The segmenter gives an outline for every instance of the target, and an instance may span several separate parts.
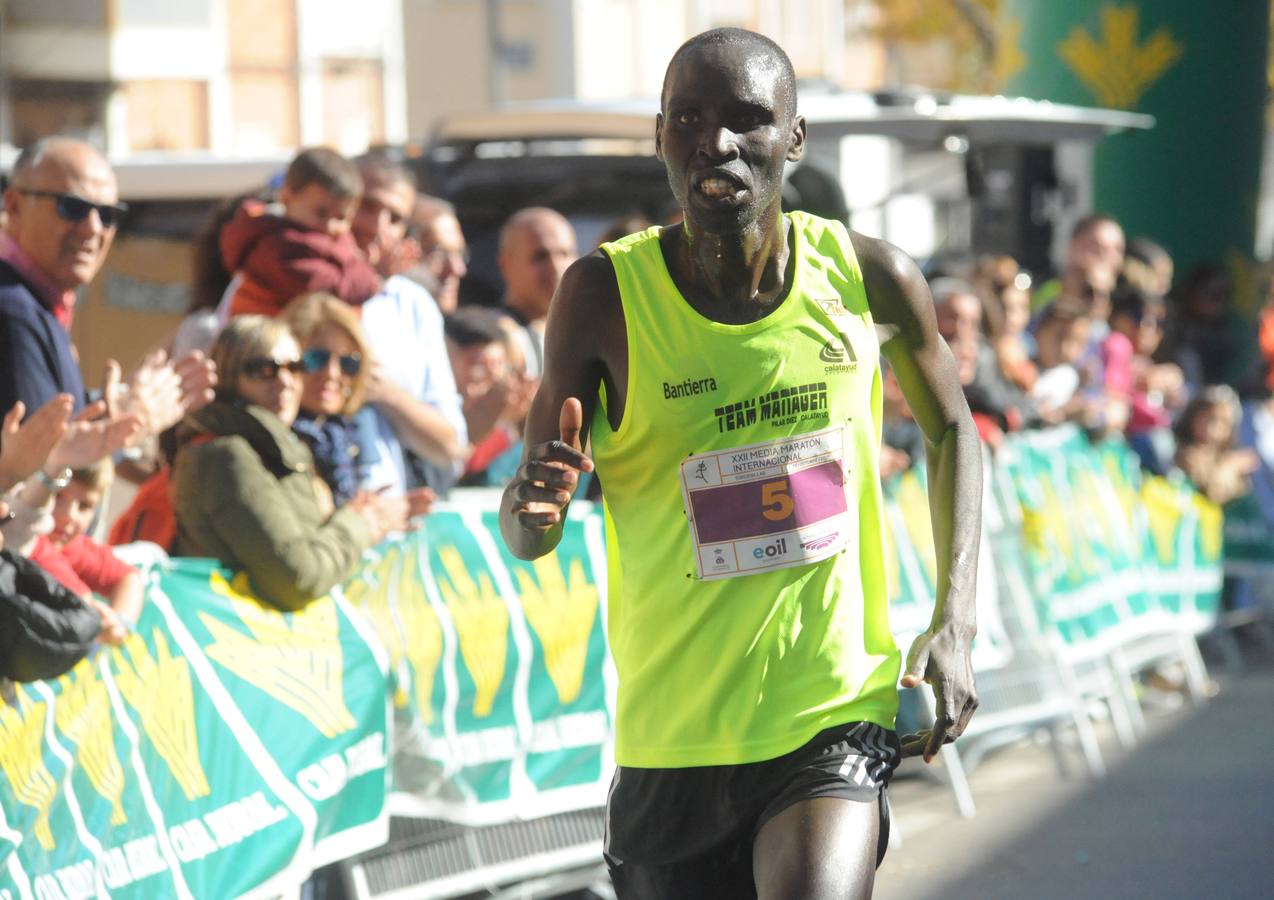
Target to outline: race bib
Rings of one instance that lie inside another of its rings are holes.
[[[691,456],[682,462],[680,471],[685,507],[695,552],[698,577],[706,581],[819,562],[843,550],[849,541],[849,502],[845,487],[843,427],[836,426],[807,434]]]

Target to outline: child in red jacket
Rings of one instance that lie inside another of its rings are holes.
[[[289,165],[280,194],[281,207],[251,199],[244,201],[220,234],[220,249],[225,268],[237,275],[228,311],[230,316],[253,313],[274,317],[296,296],[317,291],[330,293],[357,307],[378,292],[381,281],[356,244],[349,230],[363,190],[362,180],[355,165],[327,147],[302,150]]]
[[[73,471],[69,483],[55,495],[53,513],[53,532],[38,538],[30,558],[70,591],[91,603],[99,605],[93,594],[105,598],[116,618],[130,629],[135,625],[143,604],[143,583],[139,573],[116,557],[110,547],[94,541],[85,533],[92,523],[103,496],[113,478],[113,466],[107,457],[86,468]]]

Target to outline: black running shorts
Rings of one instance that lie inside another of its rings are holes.
[[[738,765],[653,769],[617,767],[607,803],[605,856],[618,898],[754,898],[752,846],[765,823],[796,802],[823,796],[879,803],[880,829],[877,847],[877,866],[883,859],[888,839],[887,784],[901,756],[896,733],[864,721],[827,729],[799,749],[772,760]]]

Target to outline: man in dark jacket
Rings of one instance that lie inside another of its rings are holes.
[[[20,399],[31,412],[60,392],[72,395],[77,410],[84,404],[84,387],[69,336],[75,289],[91,281],[104,261],[123,209],[117,202],[116,179],[107,161],[88,144],[63,138],[50,138],[30,146],[18,157],[4,200],[6,223],[0,234],[0,410],[8,410]]]
[[[37,142],[20,153],[4,196],[4,225],[0,232],[0,415],[22,400],[29,415],[62,392],[72,396],[76,412],[86,403],[84,386],[69,334],[77,289],[89,283],[101,268],[126,208],[119,202],[115,176],[107,160],[88,143],[64,137],[50,137]],[[162,357],[149,358],[134,377],[126,408],[111,411],[112,418],[133,414],[141,421],[143,434],[155,434],[179,420],[192,405],[211,400],[215,371],[200,353],[170,363]]]

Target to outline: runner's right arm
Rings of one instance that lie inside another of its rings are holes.
[[[624,379],[612,377],[626,361],[626,341],[621,304],[613,268],[608,258],[598,252],[575,262],[565,274],[552,301],[545,339],[545,362],[541,383],[529,410],[524,436],[523,463],[504,492],[500,513],[501,532],[511,552],[520,559],[535,559],[553,550],[560,539],[565,511],[582,473],[592,471],[593,463],[582,451],[598,401],[598,386],[605,380],[608,400],[608,413],[613,424],[622,416]]]

